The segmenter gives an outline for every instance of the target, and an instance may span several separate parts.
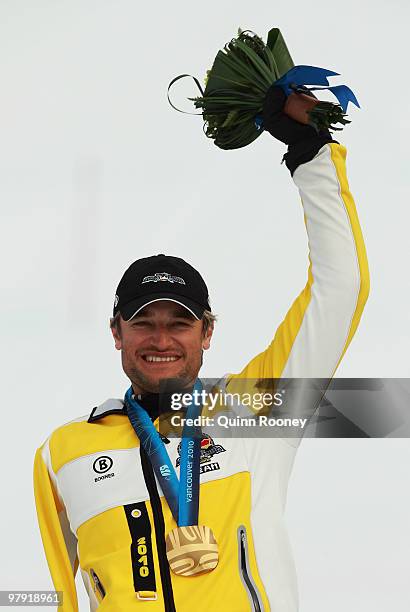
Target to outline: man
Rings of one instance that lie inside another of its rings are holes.
[[[117,290],[111,326],[116,348],[121,351],[123,369],[132,383],[124,400],[108,400],[85,416],[56,429],[37,452],[35,463],[35,494],[41,533],[55,588],[63,592],[64,600],[59,610],[72,612],[78,609],[74,579],[78,566],[90,598],[90,608],[116,612],[138,610],[190,612],[194,610],[295,612],[298,608],[295,574],[283,520],[287,483],[296,450],[292,440],[278,437],[268,440],[227,437],[221,440],[204,430],[201,451],[210,469],[200,469],[198,524],[209,527],[209,543],[214,558],[188,578],[176,564],[172,546],[177,546],[181,515],[172,508],[172,496],[166,491],[172,471],[183,464],[183,439],[162,437],[157,443],[166,451],[166,463],[158,467],[143,436],[159,415],[160,382],[170,380],[192,391],[201,366],[203,350],[209,350],[214,326],[206,285],[197,271],[181,259],[159,255],[136,261],[123,275]],[[226,390],[242,379],[331,378],[356,331],[370,289],[366,254],[355,205],[348,186],[345,167],[346,148],[331,140],[329,132],[316,133],[311,127],[297,123],[282,113],[285,97],[281,89],[273,86],[267,96],[263,113],[264,129],[289,146],[284,158],[301,196],[310,248],[308,282],[291,307],[268,348],[252,359],[239,374],[227,376]],[[138,424],[142,418],[149,419],[141,429]]]

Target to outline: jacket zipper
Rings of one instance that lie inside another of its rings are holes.
[[[90,573],[93,581],[94,587],[94,591],[98,590],[99,594],[100,594],[101,598],[104,598],[106,594],[105,590],[99,578],[95,572],[91,567],[90,569]]]
[[[262,607],[258,593],[250,574],[249,566],[248,553],[247,536],[245,527],[241,526],[238,530],[240,571],[244,582],[252,603],[252,610],[255,612],[262,612]]]
[[[150,462],[143,447],[140,446],[141,463],[144,477],[150,498],[154,521],[158,558],[159,563],[164,601],[164,608],[165,612],[176,612],[171,580],[169,564],[166,555],[165,532],[165,527],[161,503],[152,467]]]

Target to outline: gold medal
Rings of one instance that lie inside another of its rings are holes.
[[[212,571],[217,566],[219,558],[218,553],[218,546],[212,531],[209,527],[203,526],[186,526],[184,527],[176,527],[170,532],[166,538],[166,553],[170,567],[175,574],[183,576],[193,576]]]

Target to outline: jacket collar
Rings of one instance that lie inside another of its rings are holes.
[[[108,399],[100,405],[93,408],[88,419],[88,422],[91,423],[95,422],[106,416],[113,414],[120,414],[125,415],[127,414],[125,406],[123,401],[119,399]]]

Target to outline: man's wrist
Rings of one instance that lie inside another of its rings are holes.
[[[333,140],[330,132],[326,129],[318,131],[311,125],[297,121],[284,112],[287,97],[282,87],[274,85],[268,89],[264,103],[262,116],[264,129],[278,140],[288,145],[288,152],[284,155],[283,160],[290,171],[292,176],[298,166],[311,160],[317,153],[324,144],[338,141]]]
[[[339,144],[338,142],[332,139],[332,137],[328,131],[324,131],[310,138],[304,139],[294,144],[288,146],[288,151],[283,157],[282,161],[284,161],[292,176],[299,165],[311,161],[322,147],[326,144],[331,142]]]

